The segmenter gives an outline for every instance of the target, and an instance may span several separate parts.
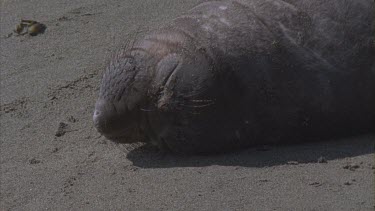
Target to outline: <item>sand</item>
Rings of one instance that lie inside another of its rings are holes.
[[[168,155],[161,158],[155,149],[140,145],[118,145],[107,140],[96,132],[92,123],[92,115],[102,72],[108,58],[117,46],[136,34],[141,34],[153,27],[165,23],[200,2],[196,0],[153,1],[149,0],[106,1],[92,0],[63,1],[51,0],[45,1],[3,0],[0,7],[1,75],[1,108],[0,113],[1,135],[1,159],[0,210],[292,210],[374,210],[374,184],[374,134],[326,142],[287,146],[270,146],[210,156],[182,156]],[[45,33],[35,36],[17,36],[11,33],[21,18],[39,21],[47,26]]]

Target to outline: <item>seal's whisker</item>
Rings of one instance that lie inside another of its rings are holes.
[[[150,109],[140,108],[141,111],[150,112],[158,110],[156,109]]]
[[[194,105],[180,104],[182,106],[194,108],[201,108],[210,106],[216,104],[214,103],[210,103],[208,104],[198,105]]]
[[[195,100],[190,100],[190,102],[198,103],[207,102],[214,102],[214,100],[206,99],[202,99],[198,100],[199,99]]]
[[[197,96],[203,93],[209,89],[207,88],[203,88],[201,89],[197,90],[199,91],[191,91],[190,94],[184,95],[185,98],[188,98]]]

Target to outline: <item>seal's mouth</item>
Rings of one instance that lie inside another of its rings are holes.
[[[125,126],[124,122],[122,121],[106,121],[103,123],[98,121],[94,119],[94,124],[98,132],[108,139],[115,142],[128,143],[140,142],[140,133],[138,127],[135,126],[137,125],[131,125]]]
[[[106,134],[100,133],[109,140],[118,143],[133,143],[142,141],[140,133],[138,131],[129,129],[125,129],[122,133],[114,134]]]
[[[104,136],[108,139],[117,142],[130,143],[139,141],[139,131],[137,123],[139,119],[135,110],[131,111],[127,109],[119,109],[120,106],[116,105],[110,101],[99,99],[96,104],[94,113],[93,114],[93,119],[94,125],[98,132]]]
[[[107,139],[116,143],[133,143],[140,142],[140,140],[132,139],[127,136],[105,136]]]

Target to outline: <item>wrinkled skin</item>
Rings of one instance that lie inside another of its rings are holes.
[[[374,2],[370,0],[267,0],[243,0],[241,1],[217,1],[200,4],[185,14],[177,18],[167,25],[131,43],[127,48],[119,50],[110,62],[104,74],[98,100],[95,107],[94,122],[98,131],[110,139],[127,143],[137,141],[154,143],[162,149],[167,149],[179,153],[195,153],[225,151],[260,144],[302,142],[363,133],[374,131],[375,119],[375,105]]]

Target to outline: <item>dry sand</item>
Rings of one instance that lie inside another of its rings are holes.
[[[184,157],[169,155],[163,158],[159,157],[155,149],[142,146],[117,145],[108,141],[96,132],[92,123],[92,112],[105,62],[115,47],[133,35],[170,20],[198,3],[198,0],[185,1],[181,0],[135,0],[119,1],[79,0],[75,1],[39,0],[30,1],[20,0],[2,0],[0,9],[1,71],[1,181],[0,210],[218,210],[373,210],[375,205],[374,192],[374,134],[322,143],[288,146],[272,146],[262,149],[251,149],[213,156],[194,156]],[[45,33],[37,36],[17,36],[10,34],[22,18],[40,21],[48,27]]]

